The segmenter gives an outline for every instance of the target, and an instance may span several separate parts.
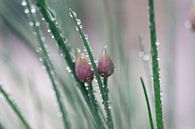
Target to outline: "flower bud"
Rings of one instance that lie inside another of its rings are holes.
[[[91,65],[90,65],[88,60],[86,56],[82,55],[82,57],[80,52],[79,51],[77,57],[76,61],[75,70],[77,78],[82,82],[83,82],[83,83],[92,81],[94,77],[94,74],[91,68]]]
[[[109,77],[114,71],[114,65],[111,59],[107,53],[106,51],[106,47],[102,52],[99,58],[98,63],[98,68],[99,74],[103,77]]]
[[[195,6],[194,4],[189,13],[189,20],[191,24],[191,27],[194,31],[195,29]]]

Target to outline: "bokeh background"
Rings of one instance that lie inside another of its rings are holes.
[[[115,65],[115,74],[111,77],[109,87],[110,91],[111,101],[116,129],[149,129],[149,124],[143,92],[141,88],[139,77],[143,76],[147,86],[148,93],[150,94],[151,104],[153,107],[153,92],[151,82],[151,71],[150,44],[148,14],[147,0],[47,0],[50,7],[55,13],[57,20],[61,27],[63,32],[67,37],[74,52],[78,47],[83,51],[83,46],[72,20],[70,19],[68,10],[70,7],[76,12],[82,23],[85,33],[87,34],[96,59],[106,44]],[[22,0],[0,0],[0,82],[10,94],[26,117],[34,129],[61,129],[62,125],[60,116],[51,85],[46,73],[41,63],[32,48],[32,46],[37,46],[36,38],[33,34],[28,18],[23,10],[25,9],[21,4]],[[159,50],[162,93],[164,119],[166,129],[195,129],[195,71],[195,33],[190,27],[190,22],[188,21],[189,13],[194,3],[190,0],[156,0],[155,4],[156,24],[158,40],[160,44],[158,48]],[[68,84],[67,86],[69,90],[65,92],[64,99],[68,108],[70,119],[76,128],[85,128],[90,125],[85,124],[88,120],[83,112],[80,104],[77,99],[79,92],[74,86],[74,81],[70,76],[66,69],[66,65],[59,53],[55,44],[55,41],[48,32],[44,21],[41,20],[41,16],[37,9],[37,14],[40,20],[40,26],[43,31],[49,51],[50,56],[57,72],[63,81]],[[19,129],[23,128],[20,122],[7,104],[0,93],[0,121],[8,129]],[[142,51],[145,48],[144,56]]]

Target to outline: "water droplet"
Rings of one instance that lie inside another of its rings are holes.
[[[29,24],[31,26],[33,26],[34,25],[32,21],[30,21]]]
[[[76,25],[76,31],[79,31],[79,29]]]
[[[21,4],[22,6],[26,6],[27,4],[26,0],[22,0]]]
[[[70,74],[71,70],[70,67],[66,67],[66,69]]]
[[[88,87],[88,83],[84,83],[85,86]]]
[[[160,58],[158,56],[157,61],[160,61]]]
[[[85,34],[85,37],[88,41],[88,36],[89,35]]]
[[[47,30],[50,34],[51,30],[50,29]]]
[[[36,8],[33,4],[31,7],[31,13],[36,13]]]
[[[45,18],[42,17],[42,21],[45,21]]]
[[[160,44],[160,42],[157,41],[156,44],[158,47]]]
[[[37,26],[40,26],[40,22],[37,22],[36,21],[35,26],[39,27]]]
[[[81,23],[81,20],[80,19],[76,19],[78,25],[82,24]]]
[[[54,39],[54,35],[51,35],[51,38]]]
[[[149,56],[146,54],[145,55],[144,54],[142,58],[144,61],[148,61],[149,60]]]
[[[79,27],[82,29],[83,27],[80,23]]]
[[[27,14],[29,13],[29,9],[27,8],[25,8],[24,13]]]

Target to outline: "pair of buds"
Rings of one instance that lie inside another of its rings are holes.
[[[87,57],[83,54],[82,55],[79,51],[77,57],[76,61],[75,70],[77,78],[82,82],[83,82],[83,83],[92,81],[94,77],[94,73]],[[98,66],[97,66],[99,74],[103,77],[107,78],[108,77],[114,72],[114,65],[111,59],[108,55],[106,51],[106,47],[102,52],[99,58],[98,62]]]

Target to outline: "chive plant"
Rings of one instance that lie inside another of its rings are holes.
[[[55,42],[59,49],[59,53],[67,64],[69,71],[77,85],[85,101],[94,122],[94,127],[97,129],[113,129],[117,127],[114,125],[112,112],[110,103],[109,92],[109,79],[110,75],[114,72],[114,65],[112,61],[107,54],[105,48],[103,51],[97,63],[96,61],[89,43],[88,37],[84,32],[82,28],[81,21],[77,17],[75,12],[70,9],[70,16],[73,20],[75,24],[87,53],[86,59],[78,57],[76,58],[71,50],[72,50],[66,34],[62,33],[62,30],[60,26],[57,22],[55,14],[51,8],[47,4],[46,0],[36,0],[36,5],[34,5],[28,0],[23,0],[22,5],[25,6],[25,12],[28,16],[31,25],[36,36],[38,43],[38,47],[32,44],[32,49],[36,49],[39,50],[35,53],[41,58],[42,63],[44,66],[51,82],[52,86],[61,115],[62,113],[62,118],[64,129],[70,129],[74,128],[73,123],[70,119],[67,108],[64,104],[65,99],[63,99],[58,82],[60,79],[60,82],[64,83],[63,78],[58,76],[55,70],[53,63],[50,58],[46,44],[45,39],[40,28],[40,23],[38,18],[36,12],[37,11],[41,14],[42,18],[46,23],[48,28],[48,31],[56,41]],[[148,0],[149,8],[150,24],[151,42],[152,62],[153,78],[155,101],[156,117],[157,129],[164,129],[163,120],[162,105],[160,91],[160,77],[159,72],[157,42],[155,26],[154,5],[154,0]],[[7,94],[4,89],[0,85],[0,91],[4,96],[11,107],[17,115],[27,129],[31,129],[31,128],[27,121],[19,110]],[[150,124],[150,128],[154,129],[154,125],[149,100],[144,82],[142,78],[140,78],[144,94],[148,112]],[[93,82],[94,76],[95,74],[95,80],[96,80],[100,95],[101,103],[97,101],[97,96],[94,92],[95,86]],[[126,57],[123,52],[120,56],[120,61],[125,63],[125,70],[129,67],[127,62],[124,57]],[[113,32],[110,32],[110,41],[113,41]],[[113,31],[113,22],[109,29]],[[5,21],[7,20],[5,16],[1,12],[0,15],[4,16]],[[127,71],[124,76],[129,75]],[[119,51],[122,51],[122,45]],[[128,76],[124,78],[127,79],[128,81]],[[101,106],[104,106],[102,111]],[[123,111],[127,113],[127,110]],[[36,7],[36,6],[38,7],[38,11]],[[88,57],[90,62],[89,64]],[[28,39],[26,39],[29,43]],[[1,122],[0,127],[1,129]]]
[[[60,92],[58,88],[59,87],[56,81],[55,75],[56,76],[54,69],[54,67],[51,62],[49,57],[48,54],[46,47],[44,43],[45,38],[42,36],[41,31],[39,28],[40,24],[35,14],[36,10],[35,6],[31,4],[29,0],[23,0],[23,5],[25,5],[24,3],[26,2],[26,7],[25,11],[27,9],[29,10],[29,14],[30,24],[33,28],[33,30],[37,38],[38,44],[39,42],[39,47],[37,48],[37,52],[39,53],[41,60],[44,66],[51,81],[53,88],[54,91],[56,96],[56,99],[58,103],[60,111],[62,114],[62,115],[64,126],[65,129],[71,129],[70,123],[67,118],[67,112],[63,103],[62,98],[60,94]]]
[[[162,98],[161,94],[160,77],[160,72],[159,74],[160,67],[159,69],[159,64],[158,60],[159,60],[158,54],[158,50],[157,48],[159,44],[159,42],[157,42],[156,30],[155,19],[154,2],[154,0],[148,0],[149,12],[149,19],[150,27],[149,25],[150,31],[151,48],[152,62],[152,67],[153,75],[152,80],[153,78],[154,91],[155,103],[156,121],[157,125],[157,129],[164,129],[163,116],[162,105],[161,96]]]
[[[102,99],[102,103],[104,106],[105,111],[107,119],[107,122],[109,129],[113,129],[114,127],[113,128],[113,123],[111,113],[111,109],[109,103],[108,91],[109,91],[107,87],[107,79],[105,76],[104,80],[105,80],[103,85],[103,83],[99,73],[93,56],[92,51],[89,44],[88,37],[84,32],[83,32],[81,23],[80,19],[78,19],[75,12],[70,9],[70,17],[72,17],[76,25],[76,28],[79,33],[85,47],[90,60],[92,65],[93,71],[94,69],[95,76],[97,80],[98,85],[100,90],[100,92]]]

